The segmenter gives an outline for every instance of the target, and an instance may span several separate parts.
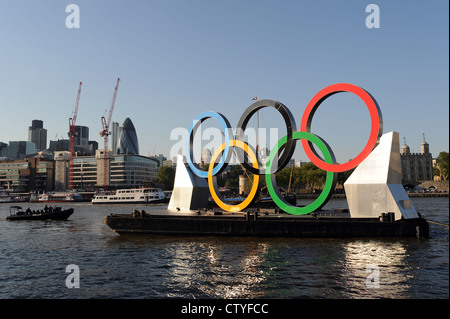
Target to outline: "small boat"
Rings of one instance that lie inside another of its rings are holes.
[[[18,206],[10,206],[10,215],[4,218],[7,220],[67,220],[70,215],[74,212],[73,208],[66,209],[64,210],[60,207],[51,208],[46,208],[42,210],[33,211],[29,209],[25,211],[22,210],[22,207]]]
[[[168,199],[162,190],[158,188],[137,188],[135,189],[121,189],[99,193],[95,195],[91,202],[93,204],[146,204],[167,203]]]

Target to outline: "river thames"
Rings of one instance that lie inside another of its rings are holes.
[[[116,235],[104,222],[104,217],[111,213],[129,213],[135,208],[150,211],[166,206],[94,206],[89,203],[77,203],[72,205],[61,204],[63,208],[73,207],[76,212],[66,221],[7,221],[2,219],[9,214],[9,204],[0,204],[0,299],[29,298],[49,299],[120,298],[146,299],[163,298],[277,298],[377,299],[382,298],[407,299],[449,299],[449,229],[445,226],[430,223],[430,239],[322,239],[203,237],[125,236]],[[439,198],[411,198],[415,206],[424,218],[449,225],[449,198]],[[66,270],[67,265],[75,265],[79,270],[79,288],[68,288],[65,281],[72,273]],[[324,209],[347,208],[345,199],[332,199]],[[37,204],[22,203],[23,208],[43,208]]]

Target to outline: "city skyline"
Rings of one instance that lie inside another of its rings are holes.
[[[373,95],[380,106],[384,123],[384,132],[399,131],[401,142],[405,136],[411,151],[419,152],[423,132],[434,158],[442,151],[449,151],[448,132],[448,1],[406,4],[377,1],[380,11],[380,28],[369,29],[366,25],[366,4],[355,1],[340,3],[322,1],[313,3],[258,1],[207,2],[203,1],[173,1],[161,3],[135,2],[131,5],[124,3],[76,1],[80,11],[80,29],[66,28],[66,5],[52,2],[6,1],[0,4],[0,61],[3,70],[0,74],[1,142],[27,140],[28,127],[33,119],[42,119],[47,133],[47,140],[67,139],[68,119],[72,116],[78,83],[83,82],[77,124],[89,127],[91,139],[97,141],[102,149],[101,119],[109,109],[116,78],[121,78],[112,121],[122,122],[127,116],[133,120],[139,140],[141,155],[163,154],[169,158],[171,147],[178,141],[169,139],[174,128],[188,129],[193,119],[202,112],[212,110],[223,113],[234,128],[244,110],[251,104],[254,97],[278,100],[290,108],[299,127],[303,111],[311,98],[323,88],[333,83],[346,82],[361,86]],[[357,155],[366,142],[370,125],[368,113],[360,100],[350,94],[338,94],[323,103],[315,115],[313,131],[328,141],[340,163]],[[279,127],[283,132],[284,124],[276,113],[262,111],[260,124],[266,128]],[[296,161],[308,161],[297,142]]]
[[[133,124],[130,118],[126,118],[121,127],[120,125],[120,130],[127,130],[126,137],[121,134],[119,139],[118,132],[113,132],[119,130],[118,122],[112,122],[112,135],[113,137],[109,142],[110,149],[113,154],[129,154],[144,155],[139,153],[139,147],[138,138]],[[21,141],[17,140],[13,141],[8,141],[3,144],[7,147],[10,142],[16,143],[21,142],[28,142],[34,144],[36,153],[46,150],[52,151],[54,147],[52,144],[64,141],[67,145],[64,147],[68,147],[69,138],[64,138],[53,140],[48,140],[49,144],[50,144],[48,148],[40,149],[36,146],[36,143],[31,140],[31,136],[32,128],[36,125],[36,121],[40,123],[38,128],[46,131],[45,127],[43,127],[43,120],[34,119],[32,122],[32,126],[29,126],[29,137],[27,141]],[[96,142],[89,139],[89,127],[80,125],[75,126],[76,135],[74,144],[77,146],[86,146]],[[426,144],[428,148],[430,146],[426,141],[424,132],[420,145],[421,149],[420,151],[415,148],[408,145],[406,137],[403,137],[402,149],[406,147],[411,154],[423,154],[423,145]],[[266,146],[262,148],[259,148],[259,158],[264,163],[269,154],[269,150]],[[204,157],[211,157],[211,149],[204,147],[201,152],[200,161],[210,163]],[[294,157],[292,160],[295,164],[300,163],[308,163],[301,160],[297,161]],[[151,157],[164,155],[167,158],[165,154],[155,154],[147,155]],[[129,149],[127,145],[121,147],[122,143],[134,145]],[[47,144],[47,140],[45,138],[41,143]],[[120,151],[121,148],[127,148],[123,151]],[[97,144],[94,151],[99,148]],[[116,129],[114,129],[114,125],[118,125]],[[175,160],[175,157],[167,159]],[[438,154],[432,158],[436,158],[439,154]],[[130,137],[133,141],[129,141]],[[205,155],[207,151],[209,155]],[[233,161],[232,164],[236,164]],[[31,153],[27,155],[32,155]]]

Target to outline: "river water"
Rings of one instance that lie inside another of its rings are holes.
[[[449,298],[449,227],[430,224],[431,239],[327,239],[188,237],[142,236],[120,236],[104,224],[104,217],[111,213],[128,213],[134,208],[147,210],[160,209],[165,206],[94,206],[89,203],[72,204],[76,212],[66,221],[7,221],[2,219],[9,214],[9,204],[0,204],[0,295],[1,299],[22,298],[68,299],[83,298],[340,298],[350,299],[365,298],[395,298],[410,299]],[[412,198],[415,207],[425,218],[449,225],[449,198]],[[333,198],[324,209],[347,208],[346,200]],[[65,280],[72,277],[79,275],[79,288],[68,288]],[[67,265],[77,265],[79,272],[66,271]],[[25,204],[25,208],[43,208],[35,204]]]

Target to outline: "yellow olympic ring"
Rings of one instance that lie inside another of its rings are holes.
[[[255,198],[260,189],[260,179],[259,175],[255,174],[252,187],[250,192],[246,199],[240,203],[236,205],[232,205],[226,204],[224,199],[218,190],[217,181],[216,177],[212,174],[214,167],[215,162],[218,156],[222,153],[225,148],[225,143],[222,143],[220,147],[216,151],[212,157],[211,160],[208,171],[208,183],[211,194],[214,200],[219,207],[226,211],[232,212],[236,212],[241,211],[251,204]],[[258,170],[258,162],[255,154],[249,145],[239,140],[229,140],[229,146],[242,148],[246,154],[247,153],[251,161],[254,168]]]

